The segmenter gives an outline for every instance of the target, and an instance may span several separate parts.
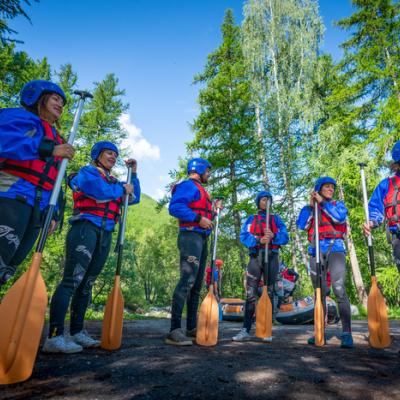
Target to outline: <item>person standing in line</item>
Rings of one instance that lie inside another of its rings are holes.
[[[268,202],[272,203],[272,194],[267,191],[262,191],[257,194],[255,201],[259,213],[249,216],[242,227],[240,235],[240,240],[249,250],[250,259],[246,271],[246,299],[243,328],[231,339],[234,341],[247,341],[253,338],[250,333],[255,313],[256,307],[256,301],[259,294],[259,283],[265,272],[267,279],[267,283],[268,294],[273,305],[274,303],[274,288],[279,270],[279,248],[289,242],[289,238],[285,224],[277,214],[269,214],[269,227],[267,231],[266,226],[266,211]],[[268,270],[264,271],[265,265],[264,260],[265,258],[266,244],[268,244]],[[267,342],[271,342],[273,337],[267,337],[262,339]],[[273,306],[273,319],[278,310]]]
[[[333,291],[337,300],[342,327],[341,348],[354,348],[351,330],[351,314],[350,303],[346,291],[345,283],[346,273],[346,250],[344,240],[344,236],[347,230],[346,220],[348,211],[343,201],[337,201],[333,200],[334,193],[336,188],[336,181],[332,178],[328,176],[317,178],[314,189],[310,197],[310,204],[302,208],[297,221],[298,228],[308,232],[310,263],[312,283],[315,289],[317,280],[315,244],[315,240],[319,240],[321,255],[322,272],[321,281],[321,290],[325,295],[329,289],[327,287],[327,271],[330,271]],[[314,221],[314,205],[318,203],[319,223],[319,238],[315,238]],[[308,344],[315,345],[315,337],[308,338]],[[323,300],[324,313],[326,316],[326,302]]]
[[[169,207],[169,213],[179,221],[178,247],[180,254],[180,278],[173,294],[171,316],[171,325],[170,330],[165,339],[166,344],[181,346],[190,346],[196,337],[197,327],[197,313],[201,288],[204,276],[208,252],[208,237],[212,230],[213,209],[210,197],[203,185],[207,183],[211,173],[211,165],[207,160],[200,158],[193,158],[188,163],[187,167],[188,179],[180,183],[174,187]],[[187,310],[186,331],[184,332],[181,325],[182,314],[185,303],[187,304]],[[215,207],[221,209],[222,205],[221,200],[216,200]]]
[[[25,84],[21,91],[20,98],[21,108],[7,108],[0,110],[0,287],[6,283],[15,273],[17,268],[24,260],[32,248],[39,234],[40,230],[62,158],[72,159],[74,155],[74,148],[63,139],[58,132],[59,121],[66,103],[66,95],[59,86],[51,82],[43,80],[34,80]],[[61,217],[62,210],[57,209],[50,226],[50,234],[54,232],[58,221]]]
[[[80,352],[84,348],[96,347],[100,346],[100,341],[93,338],[84,330],[84,318],[90,300],[92,287],[106,262],[109,254],[112,238],[112,233],[119,217],[124,195],[129,195],[129,205],[136,204],[140,202],[140,185],[137,175],[137,165],[136,160],[130,159],[125,161],[126,166],[132,166],[132,180],[128,183],[121,182],[111,175],[111,170],[116,163],[119,152],[115,144],[107,141],[102,141],[95,144],[91,151],[92,163],[80,169],[78,173],[69,176],[69,185],[73,192],[73,215],[69,222],[71,226],[66,239],[66,258],[63,277],[51,299],[49,329],[49,334],[43,346],[43,351],[49,353],[71,353]],[[64,322],[69,305],[71,314],[70,323],[70,339],[64,335]]]

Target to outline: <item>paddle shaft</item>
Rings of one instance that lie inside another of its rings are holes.
[[[265,244],[264,265],[263,273],[264,285],[265,287],[267,284],[267,278],[269,262],[269,242],[268,240]],[[266,209],[266,231],[267,233],[269,229],[270,215],[270,200],[271,199],[267,198]]]
[[[325,310],[325,291],[322,295],[321,284],[322,276],[322,272],[320,254],[319,222],[319,205],[315,200],[314,205],[314,220],[315,242],[315,249],[316,253],[315,257],[317,278],[316,281],[315,299],[314,318],[314,324],[315,346],[324,346],[324,334],[325,316],[324,318]]]
[[[315,240],[316,262],[317,281],[316,284],[317,288],[321,288],[321,269],[320,252],[319,231],[319,215],[318,204],[315,200],[314,207],[314,222]]]
[[[48,233],[49,228],[53,217],[53,213],[56,206],[59,195],[61,188],[62,181],[65,173],[68,162],[68,158],[63,158],[60,166],[54,186],[52,192],[47,213],[45,219],[44,224],[41,230],[36,250],[37,253],[42,253],[47,239]],[[75,139],[76,134],[80,118],[84,107],[85,99],[93,97],[90,93],[83,91],[75,91],[74,94],[80,95],[80,97],[77,109],[75,113],[73,124],[69,135],[68,144],[72,145]]]
[[[218,237],[219,227],[219,222],[220,208],[216,208],[216,221],[214,233],[213,248],[212,252],[211,269],[211,285],[213,288],[214,280],[214,271],[216,258],[217,248]]]
[[[359,163],[360,169],[361,181],[362,187],[365,218],[367,225],[369,222],[368,196],[366,184],[366,180],[364,168],[367,165],[363,163]],[[375,268],[375,262],[373,248],[372,240],[372,236],[370,233],[367,238],[369,258],[370,262],[371,276],[375,276],[376,275]]]
[[[117,262],[116,275],[120,275],[121,268],[122,264],[123,248],[126,228],[127,214],[129,200],[129,196],[127,193],[124,198],[123,211],[122,218],[120,224],[118,237],[117,248],[118,255],[117,256]],[[128,166],[127,182],[131,184],[132,170],[132,166]]]
[[[273,296],[268,294],[267,288],[268,270],[269,262],[268,258],[268,254],[269,240],[265,244],[265,248],[264,261],[260,256],[261,267],[263,267],[263,291],[256,308],[256,336],[263,339],[272,336],[272,302]],[[269,231],[270,208],[270,200],[271,199],[267,198],[266,209],[266,228],[265,232]]]

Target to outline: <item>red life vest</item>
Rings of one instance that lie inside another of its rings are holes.
[[[344,239],[344,235],[347,231],[347,226],[346,222],[339,224],[334,222],[324,211],[320,205],[318,206],[319,218],[319,239],[331,238],[334,239]],[[312,217],[310,227],[308,230],[308,239],[310,243],[314,243],[315,238],[314,237],[314,217]],[[336,201],[333,201],[332,204],[336,205]]]
[[[115,220],[113,221],[117,222],[119,217],[120,211],[120,206],[122,202],[122,197],[115,200],[111,200],[107,202],[98,202],[94,199],[89,197],[82,191],[73,192],[73,198],[74,202],[73,211],[74,215],[83,213],[88,214],[95,215],[103,218],[104,221],[108,219]],[[100,173],[101,176],[105,181],[113,183],[117,182],[117,179],[113,177],[106,177],[104,174]]]
[[[48,161],[40,159],[30,160],[20,160],[2,159],[1,166],[2,171],[12,175],[17,176],[26,180],[34,185],[47,190],[52,190],[57,177],[59,165],[62,159],[61,157],[50,157]],[[62,144],[66,142],[56,132],[55,136],[50,125],[47,121],[41,120],[45,133],[45,137],[55,142],[55,144]]]
[[[291,282],[295,282],[296,280],[296,275],[292,274],[289,273],[289,269],[287,268],[285,268],[281,273],[282,277],[287,280]]]
[[[250,233],[259,238],[263,237],[266,229],[266,223],[265,219],[262,215],[258,214],[254,216],[251,226],[250,224]],[[276,223],[274,215],[270,215],[269,227],[274,234],[278,233],[278,229]],[[274,244],[270,242],[268,246],[269,249],[278,249],[282,246]],[[265,244],[258,243],[256,247],[259,250],[265,249]]]
[[[212,203],[209,194],[199,182],[193,179],[191,180],[196,186],[200,192],[200,196],[199,200],[194,201],[188,204],[189,208],[198,215],[212,220]],[[183,221],[179,220],[179,227],[198,227],[200,223],[193,221],[194,222]]]
[[[388,192],[384,199],[385,218],[387,219],[389,227],[398,225],[400,221],[400,202],[399,195],[400,177],[394,176],[389,178],[389,183]]]

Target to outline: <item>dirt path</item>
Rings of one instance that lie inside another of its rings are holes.
[[[381,350],[370,349],[366,340],[367,326],[366,321],[357,321],[352,324],[356,346],[354,350],[339,349],[340,341],[336,336],[341,331],[335,327],[328,329],[329,343],[321,349],[304,344],[312,331],[313,326],[274,326],[274,340],[270,344],[254,341],[236,344],[230,340],[241,324],[224,322],[220,324],[219,344],[212,348],[191,347],[179,348],[163,345],[163,337],[169,326],[169,321],[164,319],[125,322],[123,345],[119,351],[109,352],[99,349],[71,355],[50,355],[39,353],[32,377],[26,382],[0,388],[0,399],[152,399],[190,398],[195,399],[266,399],[270,398],[289,399],[400,399],[400,321],[391,322],[391,330],[394,340],[391,349]],[[91,322],[88,328],[93,335],[98,336],[100,332],[100,322]]]

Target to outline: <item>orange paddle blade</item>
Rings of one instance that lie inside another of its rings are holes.
[[[116,350],[121,346],[123,325],[123,319],[124,301],[120,285],[120,275],[115,276],[114,286],[109,296],[106,304],[102,328],[101,343],[101,348],[109,350]]]
[[[42,253],[34,253],[32,263],[28,270],[20,277],[7,293],[0,305],[0,320],[2,324],[0,331],[0,384],[9,384],[24,381],[31,376],[42,333],[47,305],[48,300],[46,288],[40,270],[40,266],[42,257]]]
[[[389,323],[387,313],[387,309],[384,298],[377,285],[377,281],[376,276],[371,276],[371,287],[368,298],[367,307],[368,321],[369,339],[370,345],[374,348],[384,348],[389,347],[391,343]]]
[[[256,337],[263,339],[272,336],[272,306],[270,298],[267,292],[267,287],[264,285],[262,294],[258,302],[256,309]]]
[[[219,312],[218,303],[213,292],[213,288],[211,284],[207,295],[201,304],[198,318],[196,338],[196,344],[203,346],[213,346],[217,344],[218,338],[218,332]]]
[[[314,309],[314,326],[315,346],[323,346],[325,343],[324,331],[325,327],[325,322],[324,313],[321,295],[321,288],[316,288],[316,295]]]

